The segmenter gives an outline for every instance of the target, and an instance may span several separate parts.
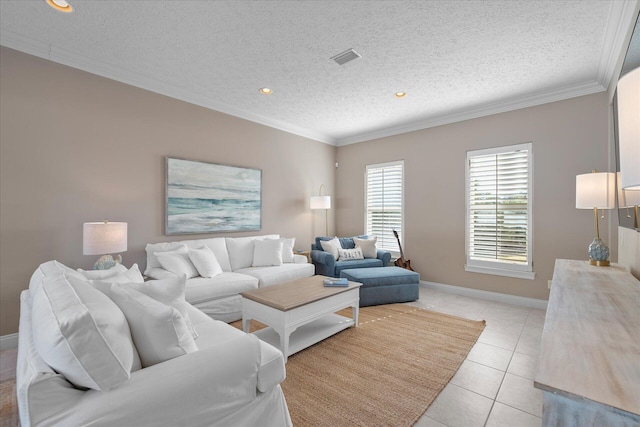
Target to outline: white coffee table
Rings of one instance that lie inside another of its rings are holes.
[[[350,281],[348,287],[327,287],[323,285],[324,276],[313,276],[306,278],[242,293],[243,321],[243,330],[248,333],[251,320],[256,320],[270,327],[254,332],[256,336],[280,349],[283,353],[286,361],[289,356],[351,326],[358,327],[359,291],[360,283]],[[334,312],[348,307],[352,308],[352,318],[341,316]]]

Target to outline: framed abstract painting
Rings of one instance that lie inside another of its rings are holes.
[[[222,232],[253,231],[261,229],[261,170],[166,157],[166,216],[165,231],[167,235],[176,234],[196,234]]]

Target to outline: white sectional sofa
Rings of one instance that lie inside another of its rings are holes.
[[[212,319],[184,301],[185,277],[145,282],[136,265],[129,269],[98,272],[77,272],[55,261],[42,264],[34,273],[27,290],[22,291],[16,385],[20,419],[22,426],[246,426],[291,426],[291,420],[280,384],[285,378],[284,358],[279,350],[223,322]]]
[[[268,235],[242,237],[236,238],[224,237],[146,244],[147,262],[145,275],[155,279],[174,277],[184,273],[188,276],[186,284],[186,301],[213,318],[227,322],[241,319],[242,315],[241,292],[307,277],[314,276],[315,266],[308,262],[305,256],[293,254],[294,239],[281,239],[279,235]],[[169,265],[174,271],[164,268],[157,254],[185,250],[193,258],[191,250],[205,247],[211,250],[220,268],[214,270],[214,274],[207,274],[213,277],[202,277],[194,266],[177,265]],[[280,241],[282,246],[279,258],[276,249],[272,244],[276,241]]]

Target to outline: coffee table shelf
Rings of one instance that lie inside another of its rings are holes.
[[[337,333],[349,327],[355,325],[353,319],[335,314],[330,314],[306,324],[300,327],[292,333],[289,338],[289,344],[288,355],[292,355]],[[260,339],[278,348],[280,347],[280,336],[272,327],[268,327],[253,333]]]

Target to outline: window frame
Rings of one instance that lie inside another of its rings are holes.
[[[534,183],[533,142],[527,142],[512,145],[467,151],[465,167],[465,254],[466,260],[464,268],[466,272],[471,272],[519,278],[532,280],[536,277],[533,268],[533,227]],[[527,150],[527,231],[526,235],[527,243],[527,264],[495,260],[495,261],[471,259],[471,222],[470,193],[471,189],[470,174],[471,169],[470,162],[472,158],[484,156],[504,154]]]
[[[369,206],[369,171],[373,169],[381,169],[398,166],[401,166],[401,190],[400,213],[400,230],[397,230],[399,235],[400,241],[404,243],[405,213],[405,169],[404,160],[397,160],[388,162],[366,165],[364,175],[365,192],[364,209],[364,224],[365,228],[364,233],[371,236],[376,235],[369,232]],[[381,245],[380,236],[378,236],[378,241],[377,248],[388,251],[392,254],[392,257],[400,257],[400,252],[396,244],[393,249]]]

